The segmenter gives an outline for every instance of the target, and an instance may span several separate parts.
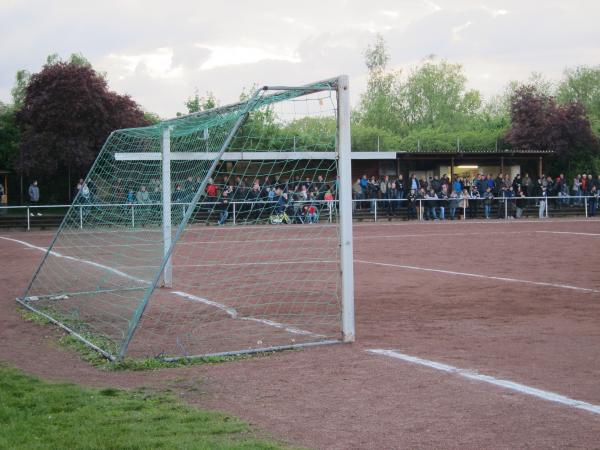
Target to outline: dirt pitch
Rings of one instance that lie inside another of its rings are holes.
[[[600,415],[439,370],[367,352],[371,349],[387,349],[558,394],[596,406],[600,403],[600,221],[572,220],[355,224],[355,258],[357,342],[351,345],[334,345],[217,365],[144,372],[104,372],[93,368],[56,344],[57,330],[20,320],[13,298],[21,295],[42,254],[39,250],[28,248],[18,241],[46,247],[53,236],[48,232],[0,233],[0,340],[0,359],[44,378],[68,380],[89,385],[175,387],[188,402],[202,407],[226,411],[256,425],[283,442],[317,448],[600,448]]]

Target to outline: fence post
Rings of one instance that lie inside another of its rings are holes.
[[[135,225],[135,222],[134,203],[132,203],[131,206],[131,216],[132,226],[134,229]]]
[[[508,199],[509,198],[505,197],[504,205],[505,213],[505,220],[509,219],[508,218]]]
[[[463,220],[466,220],[466,204],[464,200],[463,201]],[[466,201],[468,201],[467,199]]]
[[[329,203],[328,202],[329,218],[329,223],[332,223],[332,214],[333,206],[333,202]]]
[[[233,225],[236,225],[236,204],[237,203],[233,202],[233,208],[232,212],[233,218]]]
[[[422,221],[423,219],[423,214],[422,199],[419,199],[419,220]]]
[[[584,195],[585,212],[585,217],[588,218],[588,205],[587,198],[589,197],[585,196]]]
[[[82,205],[80,205],[79,208],[79,213],[80,225],[80,229],[84,228],[83,227],[83,218],[82,209]]]
[[[546,201],[545,216],[547,218],[549,218],[549,203],[550,205],[549,199],[550,198],[546,197]]]
[[[377,208],[378,200],[376,199],[372,200],[374,201],[374,220],[376,223],[377,219]]]
[[[30,209],[28,205],[26,209],[27,219],[27,229],[29,232],[30,228]]]

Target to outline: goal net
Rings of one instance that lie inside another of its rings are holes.
[[[354,340],[352,266],[350,143],[348,87],[347,77],[341,77],[297,87],[265,86],[243,101],[140,128],[117,130],[109,136],[20,302],[24,306],[50,319],[110,359],[133,357],[183,358],[235,354]]]

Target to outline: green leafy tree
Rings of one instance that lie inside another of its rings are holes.
[[[365,63],[369,72],[366,91],[361,96],[359,108],[355,116],[355,120],[368,127],[375,127],[398,132],[401,127],[396,94],[400,84],[400,71],[390,71],[387,67],[390,58],[386,46],[385,41],[381,35],[377,35],[374,43],[365,49]]]
[[[207,92],[206,97],[200,97],[197,89],[194,96],[190,97],[185,103],[187,109],[189,114],[203,111],[214,108],[218,105],[218,101],[212,92]]]
[[[30,80],[31,74],[26,70],[22,69],[22,70],[17,71],[15,78],[15,85],[11,90],[11,94],[13,101],[14,108],[18,110],[22,107],[26,94],[26,90]]]
[[[557,91],[557,99],[559,103],[577,102],[581,104],[585,107],[591,122],[593,128],[597,135],[600,134],[600,65],[595,67],[585,66],[580,66],[573,69],[567,69],[564,75],[564,79],[559,83]]]
[[[12,162],[17,156],[19,144],[20,133],[15,118],[15,110],[14,106],[4,104],[0,101],[0,168],[7,169],[12,168]]]
[[[399,91],[399,98],[403,119],[408,124],[414,126],[432,126],[442,124],[459,124],[466,119],[474,117],[482,105],[480,93],[475,90],[466,90],[466,83],[467,79],[460,64],[453,64],[444,60],[437,62],[430,58],[413,70]]]
[[[153,125],[158,123],[162,121],[159,115],[155,113],[147,111],[144,111],[144,119],[148,124]]]

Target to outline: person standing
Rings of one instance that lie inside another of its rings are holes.
[[[599,193],[596,185],[593,185],[590,190],[589,193],[589,206],[588,217],[594,217],[596,214],[599,198]]]
[[[546,186],[542,186],[542,191],[540,196],[539,205],[539,218],[541,219],[545,218],[547,211],[546,212],[547,204],[547,198],[548,194]]]
[[[417,212],[416,208],[417,194],[415,190],[413,189],[412,188],[407,196],[407,220],[410,220],[412,218],[417,219]]]
[[[218,204],[219,212],[219,216],[218,225],[224,225],[227,219],[229,214],[228,209],[229,209],[228,190],[223,190],[220,200]]]
[[[522,189],[521,189],[517,192],[516,197],[516,209],[515,218],[518,219],[522,217],[524,209],[526,205],[526,200],[525,195]]]
[[[37,180],[34,180],[28,189],[28,194],[29,202],[31,206],[37,206],[39,202],[40,196],[40,192]],[[37,211],[37,216],[42,216],[42,213],[38,212]],[[35,215],[32,211],[29,215],[33,216]]]
[[[493,200],[494,200],[494,196],[492,192],[491,187],[487,187],[486,191],[483,197],[484,199],[484,213],[485,219],[490,219],[491,208]]]

